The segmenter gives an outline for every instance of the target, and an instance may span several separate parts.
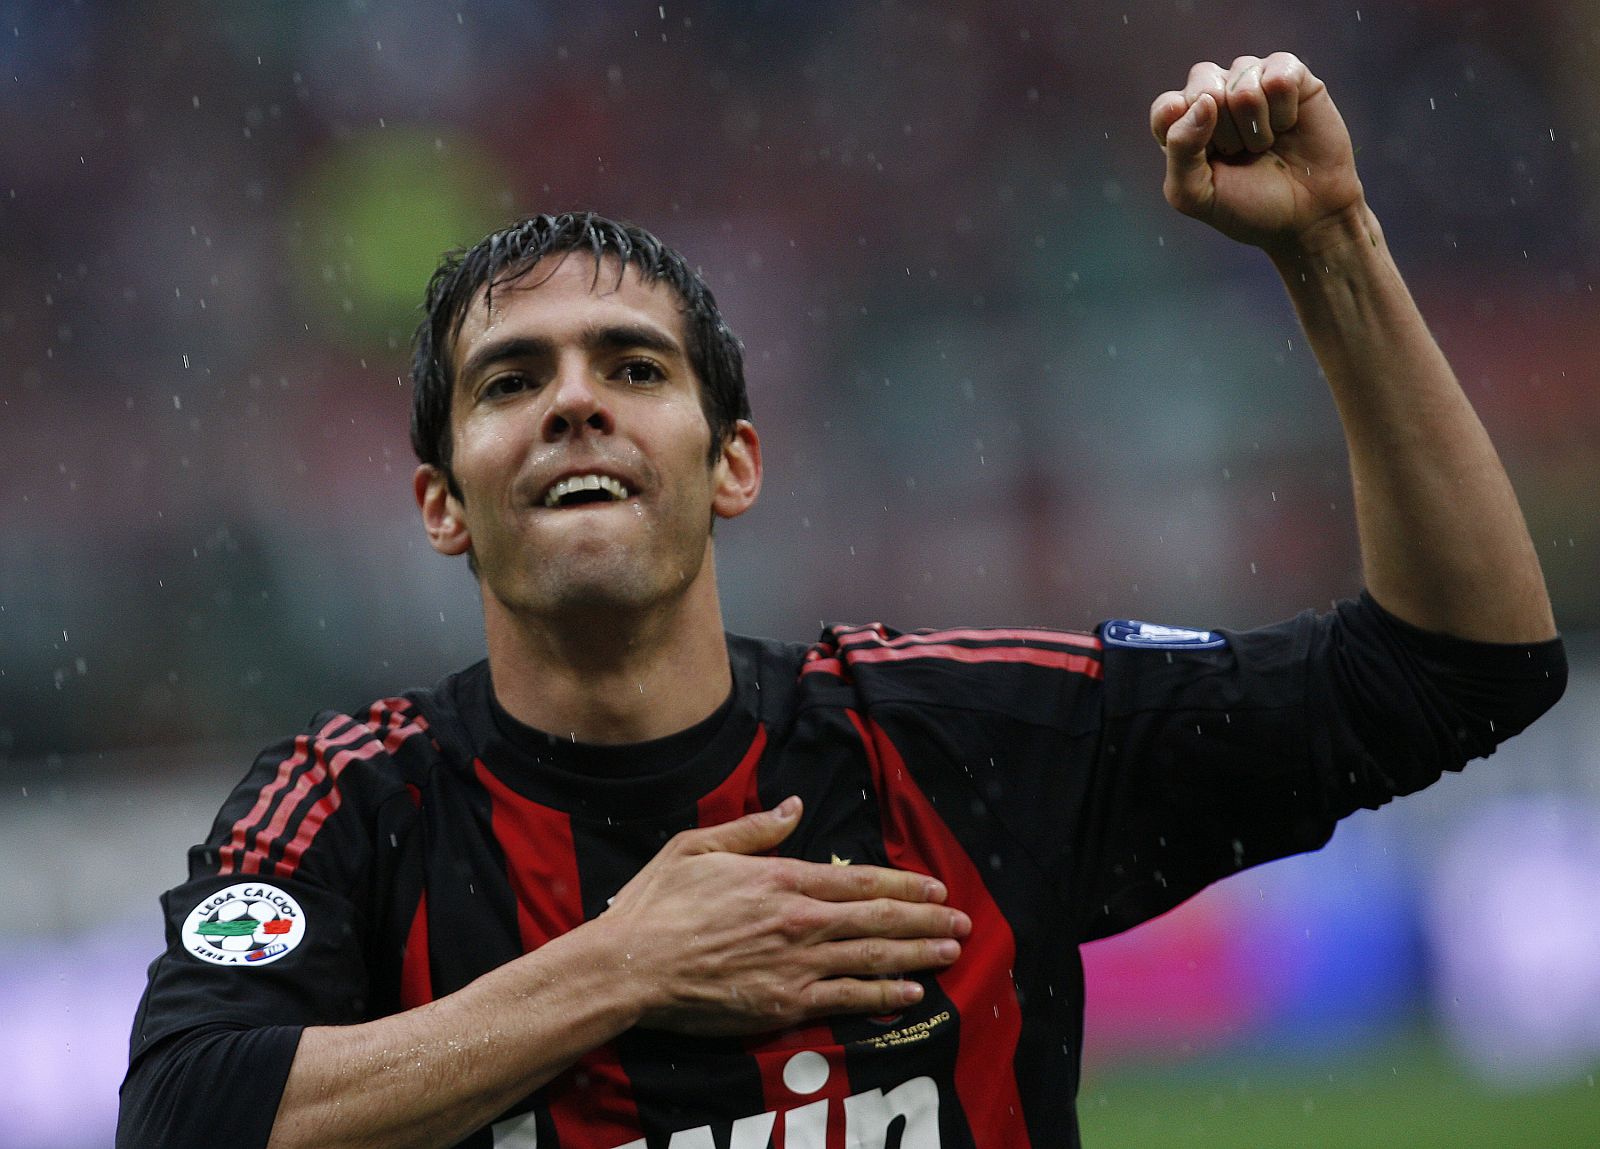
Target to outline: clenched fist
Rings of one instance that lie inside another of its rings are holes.
[[[1183,89],[1165,92],[1151,105],[1151,128],[1167,157],[1164,197],[1178,210],[1210,224],[1231,238],[1282,256],[1316,249],[1322,230],[1337,231],[1362,215],[1363,193],[1355,168],[1350,135],[1324,84],[1293,54],[1278,52],[1264,58],[1240,56],[1228,69],[1207,61],[1193,66]]]

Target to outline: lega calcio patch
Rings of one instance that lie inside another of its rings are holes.
[[[188,916],[181,931],[186,952],[201,960],[223,966],[257,966],[269,964],[292,952],[304,938],[307,921],[296,899],[274,886],[260,882],[246,882],[221,889],[206,897]]]
[[[1223,635],[1213,631],[1173,627],[1135,620],[1113,620],[1103,624],[1101,631],[1103,641],[1110,645],[1140,649],[1177,650],[1211,649],[1225,646],[1228,642]]]

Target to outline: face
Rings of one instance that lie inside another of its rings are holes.
[[[453,355],[452,469],[461,497],[450,493],[441,471],[425,465],[416,474],[416,493],[430,541],[443,554],[473,553],[486,599],[522,616],[641,608],[670,603],[713,575],[710,560],[712,517],[734,517],[753,504],[760,484],[760,446],[752,426],[742,421],[709,464],[711,434],[700,403],[700,386],[687,357],[682,309],[670,286],[643,283],[630,266],[619,282],[614,261],[604,261],[597,278],[592,257],[574,253],[546,258],[515,282],[495,287],[491,312],[481,292],[467,314]]]

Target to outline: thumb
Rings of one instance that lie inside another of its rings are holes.
[[[749,814],[733,821],[697,832],[690,853],[725,852],[743,854],[755,854],[774,848],[790,835],[798,824],[803,802],[796,796],[790,796],[773,809]]]
[[[1180,211],[1193,215],[1203,212],[1214,197],[1212,173],[1206,152],[1217,123],[1218,111],[1215,100],[1210,93],[1202,93],[1182,116],[1168,128],[1164,149],[1167,159],[1167,171],[1163,190],[1169,204]]]

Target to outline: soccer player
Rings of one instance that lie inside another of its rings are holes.
[[[1325,842],[1340,816],[1422,787],[1524,727],[1560,696],[1566,669],[1533,547],[1502,467],[1396,272],[1354,169],[1351,142],[1326,88],[1292,54],[1201,64],[1150,109],[1172,205],[1265,252],[1281,274],[1333,391],[1348,440],[1367,590],[1357,599],[1254,632],[1194,631],[1116,620],[1096,632],[830,627],[811,645],[725,635],[718,604],[712,523],[748,510],[762,486],[761,450],[744,395],[739,349],[701,280],[649,234],[590,216],[537,217],[489,237],[435,274],[415,356],[416,499],[433,548],[468,558],[483,591],[487,662],[351,715],[328,713],[259,759],[190,859],[190,880],[163,897],[169,935],[135,1024],[118,1143],[124,1146],[516,1146],[657,1149],[1073,1145],[1083,986],[1076,945],[1160,914],[1219,876]]]

